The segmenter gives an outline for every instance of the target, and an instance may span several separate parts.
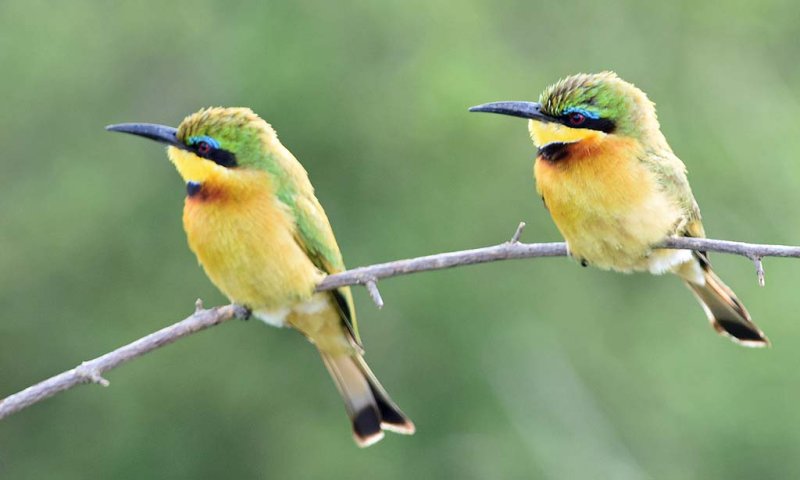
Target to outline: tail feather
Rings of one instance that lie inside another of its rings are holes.
[[[762,331],[755,325],[746,309],[733,292],[711,269],[709,263],[702,262],[698,265],[702,270],[702,284],[692,280],[686,280],[686,283],[701,303],[713,327],[717,332],[730,338],[741,345],[751,347],[762,347],[769,346],[769,341]]]
[[[368,383],[372,394],[381,417],[381,425],[382,429],[402,434],[410,435],[415,432],[415,426],[391,399],[388,394],[371,371],[362,356],[358,355],[353,358],[357,363],[361,371]]]
[[[403,434],[413,434],[415,429],[413,424],[403,413],[390,398],[373,374],[360,354],[346,355],[340,354],[336,355],[320,352],[323,360],[331,375],[344,401],[347,413],[352,423],[354,439],[360,447],[367,447],[381,440],[384,436],[383,429]]]

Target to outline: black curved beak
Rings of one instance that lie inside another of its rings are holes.
[[[557,122],[558,120],[548,115],[544,114],[541,110],[541,104],[534,102],[512,101],[504,101],[502,102],[493,102],[471,107],[469,109],[470,112],[481,112],[501,114],[535,120],[543,122]]]
[[[150,139],[168,145],[183,149],[188,147],[178,140],[177,135],[177,129],[172,127],[162,125],[145,123],[124,123],[122,124],[109,125],[104,128],[108,131],[127,133]]]

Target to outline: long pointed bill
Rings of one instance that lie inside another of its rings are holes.
[[[541,110],[541,104],[534,102],[510,101],[505,101],[501,102],[494,102],[476,106],[469,108],[469,112],[479,112],[494,113],[536,120],[542,122],[556,122],[557,120],[545,114]]]
[[[177,129],[172,127],[155,124],[141,123],[124,123],[122,124],[111,125],[104,127],[109,131],[126,133],[139,136],[182,149],[188,148],[184,144],[177,139]]]

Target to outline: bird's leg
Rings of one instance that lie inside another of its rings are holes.
[[[243,305],[239,307],[241,307],[241,311],[239,314],[239,318],[243,321],[248,321],[252,318],[253,309],[245,305]]]

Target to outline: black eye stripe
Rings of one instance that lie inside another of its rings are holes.
[[[192,151],[197,155],[212,161],[217,164],[227,168],[232,168],[238,165],[235,154],[229,151],[219,148],[215,148],[206,142],[199,142],[192,147]]]
[[[616,129],[616,124],[611,120],[604,118],[599,118],[595,119],[585,116],[582,122],[578,125],[571,123],[570,118],[572,114],[568,114],[558,117],[559,122],[569,127],[573,127],[601,131],[605,133],[611,133]]]

